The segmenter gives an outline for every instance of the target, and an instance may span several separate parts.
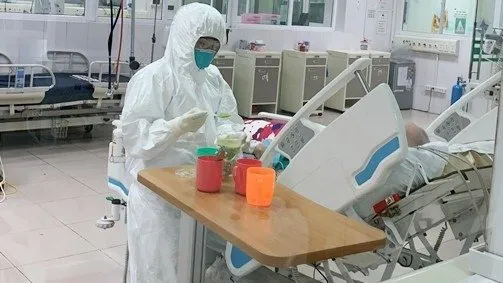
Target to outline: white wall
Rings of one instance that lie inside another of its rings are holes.
[[[223,48],[228,49],[234,49],[238,44],[241,39],[250,41],[259,39],[264,40],[267,45],[267,50],[272,51],[280,51],[284,49],[292,49],[297,42],[301,40],[308,40],[311,44],[311,50],[316,51],[325,51],[328,49],[359,49],[361,40],[365,36],[371,39],[370,44],[370,48],[381,51],[388,51],[390,44],[390,36],[393,16],[391,11],[393,4],[389,5],[389,19],[388,34],[382,35],[376,35],[375,30],[375,24],[372,29],[365,30],[366,9],[369,3],[370,7],[377,5],[378,0],[358,0],[348,0],[346,2],[338,0],[339,13],[342,9],[344,11],[338,17],[337,21],[344,19],[343,26],[334,31],[329,31],[321,29],[313,29],[307,30],[302,27],[294,27],[290,30],[281,27],[273,28],[268,28],[260,25],[254,26],[238,26],[232,29],[229,38],[229,44]],[[391,0],[388,2],[393,3]]]
[[[471,36],[441,35],[406,32],[402,31],[402,15],[397,13],[395,25],[395,34],[400,34],[416,36],[421,36],[458,39],[460,41],[459,56],[455,57],[451,56],[439,55],[438,64],[436,55],[432,54],[416,52],[408,52],[404,55],[416,62],[416,82],[414,90],[414,99],[413,108],[419,110],[435,113],[441,113],[450,106],[450,99],[452,86],[456,83],[456,78],[460,76],[467,80],[468,78],[471,49]],[[430,97],[430,92],[425,90],[425,85],[430,85],[447,89],[447,94],[442,96],[435,96]],[[398,1],[396,9],[400,13],[403,11],[403,1]],[[395,52],[396,55],[402,52]]]
[[[104,19],[99,19],[95,22],[80,22],[45,21],[31,20],[28,16],[24,20],[0,19],[0,37],[7,40],[0,40],[0,52],[5,54],[11,58],[13,62],[26,63],[33,63],[43,61],[46,52],[52,50],[60,50],[77,51],[84,54],[91,60],[106,60],[108,55],[107,50],[107,44],[109,29],[109,23]],[[390,35],[393,15],[390,10],[389,19],[388,34],[377,35],[375,24],[371,19],[366,22],[366,9],[376,8],[377,3],[383,1],[375,0],[338,0],[337,4],[339,13],[336,21],[340,23],[337,30],[317,29],[306,29],[302,27],[296,27],[292,30],[278,29],[269,29],[263,26],[239,27],[233,28],[229,38],[229,43],[223,48],[228,49],[235,48],[240,39],[252,40],[261,39],[267,43],[267,49],[273,51],[293,48],[294,44],[300,40],[310,40],[313,51],[324,51],[328,49],[359,49],[360,42],[364,36],[370,39],[370,48],[385,51],[389,49]],[[152,21],[143,20],[137,21],[135,47],[137,60],[146,64],[150,62],[150,54],[152,30]],[[126,61],[129,56],[130,30],[129,19],[125,19],[122,54],[121,58]],[[164,52],[162,45],[164,40],[163,31],[166,21],[158,24],[155,58],[160,58]],[[115,32],[113,56],[116,59],[119,32]],[[392,4],[387,7],[392,10]],[[33,48],[22,48],[29,46]],[[394,0],[387,1],[393,3]]]
[[[58,50],[78,51],[87,56],[90,61],[108,59],[108,45],[109,23],[103,22],[90,22],[85,23],[73,22],[53,22],[24,20],[0,19],[0,53],[6,54],[13,62],[22,63],[34,63],[43,61],[47,51]],[[153,26],[150,21],[138,21],[136,27],[136,32],[135,49],[137,60],[143,63],[150,63],[150,57],[152,30]],[[123,45],[121,58],[126,61],[129,57],[130,45],[130,27],[129,20],[125,20],[123,39]],[[155,55],[158,59],[163,53],[163,49],[161,45],[163,25],[159,25],[157,33],[158,41],[156,45]],[[119,32],[115,31],[113,58],[117,58]]]

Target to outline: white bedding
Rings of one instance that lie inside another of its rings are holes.
[[[447,163],[446,161],[434,153],[420,148],[409,148],[404,160],[393,168],[390,175],[384,185],[357,200],[353,207],[360,217],[366,218],[374,214],[373,205],[382,200],[396,193],[400,194],[405,193],[412,180],[412,188],[418,188],[424,184],[424,179],[415,167],[421,165],[427,177],[430,180],[441,176]],[[449,145],[443,142],[432,142],[422,146],[426,148],[436,149],[444,152],[455,153],[474,151],[484,154],[494,154],[494,141],[482,141],[469,144],[455,145]]]

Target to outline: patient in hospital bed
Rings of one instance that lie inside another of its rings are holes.
[[[373,205],[382,200],[394,194],[406,195],[405,194],[410,186],[410,193],[421,187],[425,182],[423,175],[430,180],[436,178],[453,171],[447,164],[445,157],[438,151],[455,154],[465,154],[471,152],[475,152],[483,154],[493,154],[494,148],[494,142],[483,141],[470,144],[450,145],[448,143],[439,141],[431,142],[425,130],[413,123],[410,122],[405,125],[407,141],[409,148],[403,161],[392,169],[390,175],[382,186],[363,196],[354,202],[353,207],[359,216],[365,219],[374,215]],[[252,137],[251,153],[258,158],[262,155],[269,140],[275,138],[280,131],[284,124],[280,122],[257,120],[249,120],[245,122],[245,133]],[[276,170],[278,165],[284,165],[282,169],[289,164],[287,160],[282,160],[280,154],[273,161],[273,165]],[[429,149],[438,152],[436,153],[429,151]]]
[[[444,158],[450,159],[442,154],[438,154],[438,151],[454,154],[460,154],[472,151],[484,154],[493,154],[494,142],[479,142],[471,144],[455,145],[449,145],[445,142],[431,142],[424,129],[412,123],[406,123],[406,135],[409,148],[403,161],[392,169],[390,174],[383,186],[363,196],[352,205],[359,216],[365,219],[376,213],[373,210],[373,205],[382,200],[396,193],[404,195],[410,186],[412,192],[416,189],[420,188],[425,182],[422,172],[429,181],[445,174],[447,162]],[[428,150],[428,149],[435,150],[437,154]]]

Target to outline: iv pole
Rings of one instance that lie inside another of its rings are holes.
[[[130,52],[129,63],[129,67],[131,71],[131,75],[133,75],[135,71],[139,69],[140,65],[135,59],[135,47],[134,49],[135,43],[135,21],[136,17],[135,10],[135,1],[137,0],[131,0],[130,6],[131,8],[131,33]]]
[[[154,18],[154,22],[152,39],[151,58],[151,64],[154,60],[154,52],[156,40],[156,27],[157,17],[158,5],[160,4],[160,0],[154,0],[153,2],[155,6]]]

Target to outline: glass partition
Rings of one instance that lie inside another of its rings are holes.
[[[0,12],[14,13],[33,14],[67,15],[74,16],[84,16],[85,12],[85,0],[57,0],[53,1],[49,0],[35,0],[31,1],[21,0],[0,0]]]
[[[159,20],[162,19],[162,12],[163,2],[164,1],[160,0],[156,10],[156,6],[152,0],[135,0],[135,13],[137,19],[154,19],[154,17]],[[108,0],[98,0],[98,16],[103,17],[110,16],[110,5]],[[126,9],[124,9],[124,18],[131,18],[131,0],[123,0],[125,4]],[[121,0],[112,0],[113,7],[113,14],[115,15],[118,8],[120,6]]]
[[[324,26],[328,27],[332,25],[332,17],[334,1],[332,0],[295,0],[293,3],[292,25],[301,26]]]
[[[405,0],[402,31],[438,34],[448,34],[466,36],[471,36],[473,29],[473,25],[475,18],[476,2],[469,0]]]
[[[288,0],[238,0],[238,16],[236,20],[240,23],[249,24],[283,25],[287,25],[288,15]]]

